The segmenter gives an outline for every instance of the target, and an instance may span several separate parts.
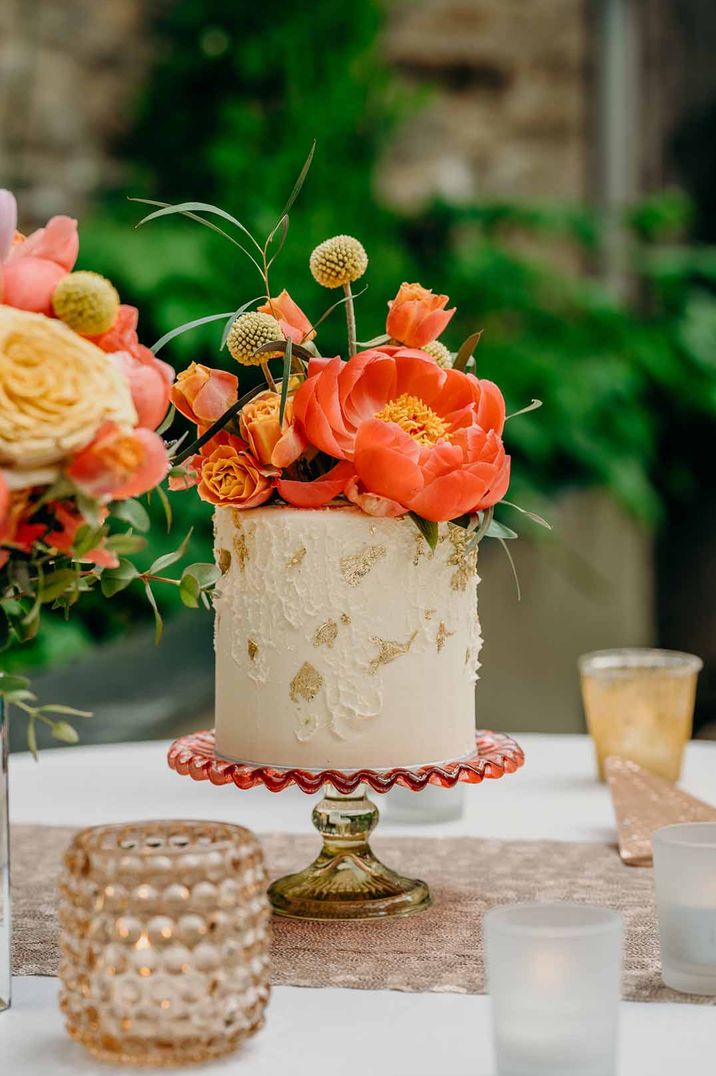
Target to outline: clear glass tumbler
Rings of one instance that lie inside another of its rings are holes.
[[[248,830],[228,824],[187,821],[160,821],[92,828],[77,834],[66,851],[60,887],[61,963],[61,1004],[69,1034],[96,1055],[115,1062],[160,1066],[202,1061],[228,1053],[261,1026],[269,991],[270,914],[263,857],[259,844]]]
[[[604,779],[604,761],[610,754],[627,759],[672,782],[679,781],[685,744],[691,736],[697,678],[703,662],[694,655],[667,650],[634,648],[599,651],[582,656],[579,661],[582,695],[587,724],[595,746],[600,781]]]
[[[568,903],[538,903],[495,908],[485,916],[485,948],[488,984],[492,1005],[494,1037],[498,1076],[615,1076],[623,941],[622,917],[608,909]]]
[[[657,830],[653,837],[654,870],[662,961],[662,976],[665,984],[680,992],[716,996],[716,822],[697,822],[672,825]]]

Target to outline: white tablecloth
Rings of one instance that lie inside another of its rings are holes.
[[[254,1076],[272,1076],[287,1070],[295,1076],[334,1071],[348,1076],[472,1076],[490,1076],[494,1072],[489,1031],[489,998],[474,996],[308,989],[283,987],[274,990],[266,1028],[238,1054],[199,1071]],[[45,752],[38,765],[28,756],[11,757],[11,810],[13,822],[79,825],[154,817],[214,818],[239,822],[258,831],[309,832],[309,800],[295,789],[275,796],[261,788],[247,793],[180,778],[165,766],[165,743],[60,749]],[[380,823],[384,832],[519,838],[612,841],[615,835],[608,791],[594,781],[590,742],[586,737],[522,736],[528,763],[518,775],[467,788],[467,811],[462,820],[439,825],[401,826]],[[623,1003],[619,1076],[713,1076],[716,1071],[716,1010],[708,1005]],[[13,1009],[0,1016],[0,1073],[4,1076],[73,1076],[108,1072],[65,1037],[56,1004],[57,983],[52,979],[16,978]],[[716,803],[716,743],[692,743],[688,749],[683,785],[691,793]]]

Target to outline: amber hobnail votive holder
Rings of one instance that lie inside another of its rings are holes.
[[[680,776],[685,745],[691,736],[697,679],[702,663],[700,658],[686,653],[657,649],[632,648],[600,651],[582,656],[578,661],[583,702],[588,729],[595,747],[599,779],[605,780],[604,762],[610,755],[624,758],[669,781],[676,782]]]
[[[239,826],[201,821],[157,821],[89,828],[76,835],[66,850],[60,885],[60,1002],[69,1034],[97,1056],[117,1063],[161,1066],[200,1062],[227,1054],[261,1027],[269,994],[270,911],[266,894],[266,875],[261,847],[251,832]]]

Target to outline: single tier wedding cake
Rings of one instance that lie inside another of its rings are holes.
[[[216,750],[221,756],[259,764],[311,768],[381,768],[437,762],[467,755],[474,746],[474,684],[481,640],[476,598],[476,552],[466,552],[467,536],[464,528],[442,523],[434,553],[409,518],[376,518],[348,505],[312,510],[276,505],[247,510],[218,507],[215,514],[216,559],[222,573],[216,594]]]

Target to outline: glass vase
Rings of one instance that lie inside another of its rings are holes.
[[[9,788],[8,773],[9,733],[8,712],[0,696],[0,1013],[10,1007],[11,999],[11,928],[9,840]]]

